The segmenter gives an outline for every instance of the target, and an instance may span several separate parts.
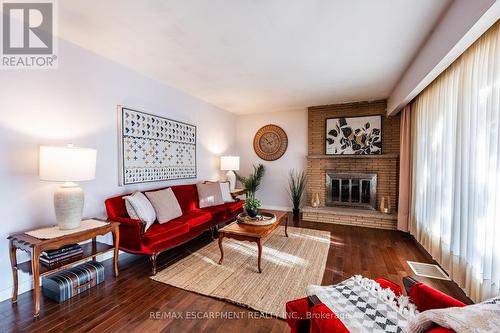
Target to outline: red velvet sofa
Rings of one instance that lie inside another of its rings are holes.
[[[156,265],[157,257],[160,253],[177,246],[190,240],[206,231],[211,230],[213,235],[214,230],[217,225],[234,219],[243,209],[243,201],[237,201],[216,206],[200,209],[196,184],[190,184],[171,187],[180,205],[183,215],[164,224],[154,223],[148,230],[144,231],[145,224],[140,220],[130,218],[127,213],[123,196],[131,194],[125,194],[104,200],[109,220],[120,222],[120,249],[125,252],[150,256],[153,276],[156,272]]]
[[[287,317],[287,321],[291,329],[291,333],[349,333],[349,331],[327,306],[321,303],[317,297],[307,297],[288,302],[286,305]],[[429,286],[409,278],[404,282],[408,295],[419,311],[451,307],[463,307],[465,304]],[[402,289],[396,284],[387,279],[374,279],[384,288],[389,288],[397,295],[402,295]],[[436,327],[427,331],[427,333],[453,333],[453,330],[440,327]]]

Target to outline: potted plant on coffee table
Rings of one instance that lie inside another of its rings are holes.
[[[251,217],[257,217],[258,209],[261,205],[260,201],[256,197],[256,192],[259,188],[263,177],[265,172],[265,168],[262,164],[256,165],[258,166],[253,165],[254,172],[247,177],[244,177],[239,174],[235,172],[237,180],[241,182],[243,186],[247,191],[247,197],[245,201],[245,207],[247,214]]]
[[[245,202],[244,206],[247,213],[249,217],[255,218],[258,214],[258,209],[259,209],[261,205],[260,201],[256,198],[254,197],[250,197],[245,200]]]
[[[302,204],[303,195],[306,185],[307,181],[307,177],[306,173],[302,170],[303,171],[295,171],[293,168],[289,173],[289,178],[288,189],[289,195],[293,205],[293,214],[295,218],[299,217],[301,202]]]

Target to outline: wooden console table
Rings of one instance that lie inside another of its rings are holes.
[[[18,295],[18,270],[33,274],[34,302],[34,317],[38,317],[40,310],[40,277],[42,277],[63,270],[81,262],[86,261],[91,257],[95,260],[96,256],[110,251],[114,251],[114,273],[117,278],[118,274],[118,265],[117,265],[119,245],[119,222],[106,222],[106,225],[91,229],[81,231],[55,238],[49,239],[39,239],[29,235],[24,232],[11,235],[8,238],[10,245],[10,257],[14,284],[13,289],[12,302],[16,304]],[[76,259],[62,262],[51,267],[40,265],[40,254],[44,251],[57,249],[66,245],[87,241],[88,239],[93,241],[81,245],[83,252],[83,256]],[[30,254],[32,260],[22,263],[17,263],[17,248]],[[113,234],[113,245],[102,243],[97,241],[95,237],[104,235],[110,232]]]

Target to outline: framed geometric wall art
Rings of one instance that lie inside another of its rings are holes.
[[[118,106],[119,160],[119,185],[124,185],[148,182],[181,179],[191,179],[197,177],[196,155],[196,126],[122,106]]]
[[[369,155],[382,153],[382,127],[380,114],[379,115],[369,116],[331,118],[326,120],[326,155]]]

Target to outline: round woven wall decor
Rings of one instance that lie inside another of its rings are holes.
[[[284,130],[279,126],[270,124],[263,127],[259,129],[255,135],[253,144],[255,152],[261,159],[269,161],[273,161],[278,159],[286,152],[288,144],[288,139],[286,134]]]

